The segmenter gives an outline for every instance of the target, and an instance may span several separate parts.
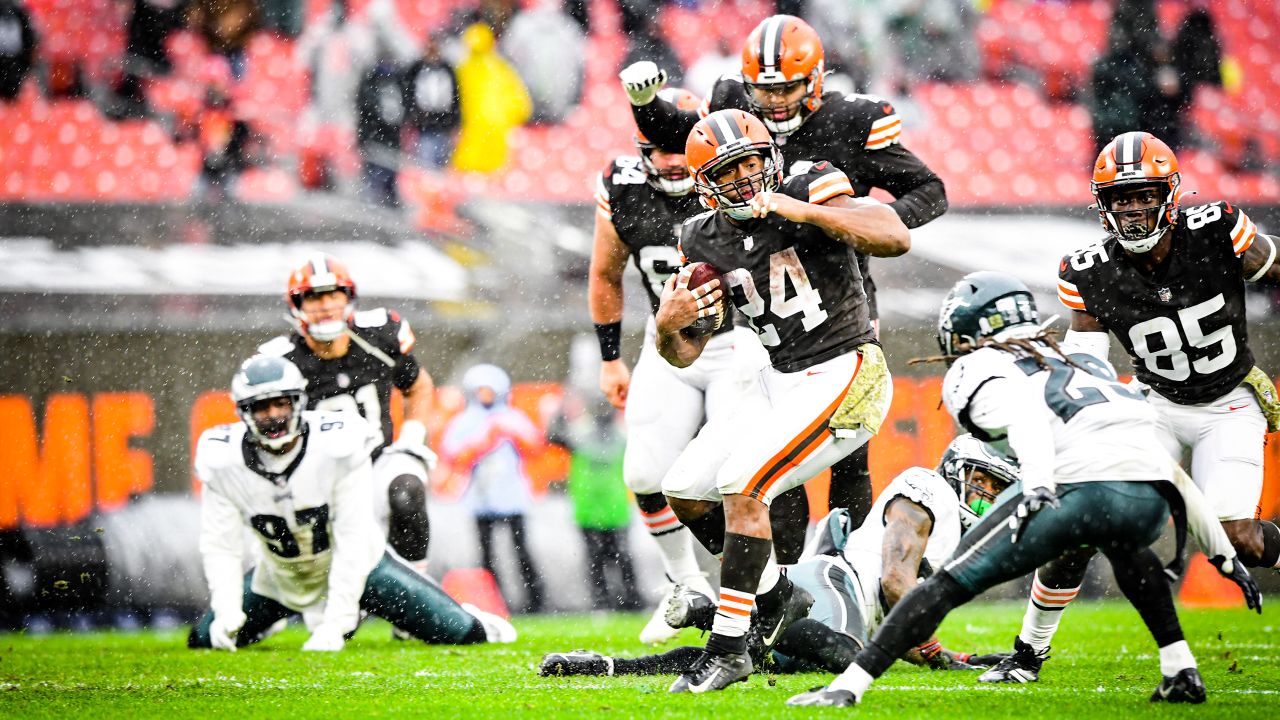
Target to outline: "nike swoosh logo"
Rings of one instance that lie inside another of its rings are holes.
[[[713,681],[717,678],[721,671],[713,672],[702,684],[689,684],[690,692],[699,693],[706,691],[711,685]]]
[[[1249,406],[1249,403],[1233,406],[1229,406],[1227,410],[1232,411],[1245,408]]]
[[[775,627],[772,633],[768,637],[764,638],[764,643],[767,648],[773,645],[779,634],[783,624],[784,623],[780,620]]]
[[[826,371],[809,371],[805,374],[808,376],[812,376],[824,373]]]

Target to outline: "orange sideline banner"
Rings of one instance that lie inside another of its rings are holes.
[[[201,393],[189,406],[186,437],[156,436],[155,398],[145,391],[50,394],[40,404],[27,395],[0,395],[0,469],[0,531],[24,527],[47,528],[77,523],[96,511],[119,509],[133,496],[152,491],[155,481],[152,455],[138,441],[185,444],[193,453],[197,438],[206,428],[237,420],[227,392],[220,390]],[[954,433],[954,425],[940,403],[941,377],[895,377],[894,401],[889,417],[871,447],[871,471],[876,494],[903,469],[916,465],[934,467]],[[510,402],[543,427],[560,405],[562,390],[558,383],[522,383],[514,386]],[[567,475],[569,456],[563,449],[549,446],[526,460],[536,494]],[[1280,517],[1280,443],[1272,434],[1266,446],[1263,491],[1258,508],[1262,517]],[[464,397],[456,388],[440,387],[428,427],[430,438],[440,438],[450,419],[464,407]],[[444,499],[458,496],[466,484],[454,469],[442,464],[432,475],[433,493]],[[808,484],[811,514],[815,518],[825,515],[829,477],[825,472]],[[392,413],[397,433],[404,404],[398,392],[393,394]],[[199,482],[191,473],[191,492],[199,493]]]

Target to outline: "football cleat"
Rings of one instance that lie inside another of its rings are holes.
[[[669,693],[680,693],[689,692],[697,694],[722,690],[735,683],[745,681],[752,672],[754,668],[750,655],[746,653],[719,655],[704,651],[688,670],[681,674],[669,689]]]
[[[1014,644],[1014,653],[1006,657],[979,677],[979,682],[994,683],[1029,683],[1038,681],[1038,675],[1043,664],[1049,657],[1047,648],[1039,652],[1016,636]]]
[[[464,611],[476,618],[481,624],[485,632],[487,643],[512,643],[516,641],[518,635],[516,630],[512,624],[504,618],[498,615],[484,611],[471,603],[464,603],[460,606]]]
[[[1207,692],[1197,668],[1182,669],[1177,675],[1171,677],[1165,676],[1150,698],[1151,702],[1160,702],[1198,704],[1205,702]]]
[[[858,701],[853,692],[840,689],[832,689],[826,686],[819,686],[787,699],[786,704],[790,706],[815,706],[838,707],[851,707],[856,705]]]
[[[674,584],[666,585],[664,594],[645,625],[640,632],[639,637],[640,642],[646,644],[663,644],[675,638],[681,626],[671,626],[666,619],[667,609],[676,594],[682,591],[682,586]]]
[[[576,650],[568,653],[549,653],[544,656],[539,666],[539,675],[544,677],[557,676],[612,676],[614,672],[614,663],[613,658],[594,652],[582,650]]]
[[[704,631],[710,631],[713,623],[717,605],[713,599],[699,591],[682,585],[676,585],[668,597],[664,611],[664,623],[671,628],[694,627]]]
[[[788,587],[782,591],[787,594],[776,610],[768,613],[761,612],[758,603],[747,635],[748,651],[754,659],[763,660],[785,631],[795,620],[806,617],[815,600],[807,590],[784,579]]]

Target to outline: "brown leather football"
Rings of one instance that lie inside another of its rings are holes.
[[[692,290],[713,280],[720,280],[721,297],[715,306],[715,313],[699,318],[692,324],[685,328],[684,332],[693,336],[704,336],[714,333],[722,327],[727,320],[727,288],[722,273],[711,264],[704,262],[695,262],[689,266],[690,273],[687,288]]]

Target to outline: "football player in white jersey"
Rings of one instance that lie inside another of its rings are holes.
[[[831,685],[794,696],[789,705],[853,706],[897,657],[929,636],[949,612],[994,585],[1025,574],[1074,547],[1090,545],[1108,557],[1121,590],[1138,611],[1158,646],[1162,679],[1151,700],[1194,703],[1205,701],[1205,689],[1179,624],[1168,583],[1159,560],[1149,546],[1159,536],[1172,509],[1178,517],[1204,516],[1204,498],[1194,491],[1183,495],[1172,485],[1173,469],[1156,440],[1156,413],[1141,394],[1118,383],[1107,361],[1083,353],[1063,352],[1040,325],[1032,294],[1021,281],[1002,273],[978,272],[959,280],[945,300],[939,318],[939,343],[951,364],[944,381],[943,399],[956,421],[1020,463],[1021,484],[1005,492],[961,542],[953,557],[896,605],[855,660]],[[1251,604],[1258,599],[1257,589],[1216,524],[1217,534],[1212,552],[1223,552],[1217,567],[1245,590]]]
[[[799,563],[785,569],[789,578],[816,598],[806,617],[789,624],[773,650],[771,672],[841,671],[846,668],[891,607],[954,552],[963,532],[991,507],[996,495],[1017,480],[1017,468],[970,435],[955,438],[944,455],[938,471],[913,466],[899,475],[880,493],[865,523],[851,532],[852,519],[847,509],[834,509],[820,525]],[[618,658],[587,651],[547,653],[538,669],[543,676],[657,674],[681,673],[699,654],[700,648],[682,647],[665,653],[634,658]],[[1004,656],[977,656],[945,650],[935,636],[903,655],[906,660],[940,669],[967,669],[989,665]],[[694,626],[709,631],[717,605],[698,592],[678,592],[668,607],[668,623],[676,627]]]
[[[453,601],[437,586],[387,549],[372,507],[370,446],[378,435],[357,414],[304,411],[306,381],[296,366],[283,358],[259,356],[246,360],[233,379],[232,396],[242,421],[209,429],[200,438],[196,452],[196,471],[203,484],[200,548],[211,597],[211,609],[189,634],[187,646],[231,651],[263,639],[277,623],[299,613],[312,633],[302,649],[310,651],[339,651],[358,626],[361,610],[382,617],[416,638],[427,642],[455,644],[515,641],[515,629],[502,618]],[[257,565],[245,576],[246,535],[253,535],[260,544]]]

